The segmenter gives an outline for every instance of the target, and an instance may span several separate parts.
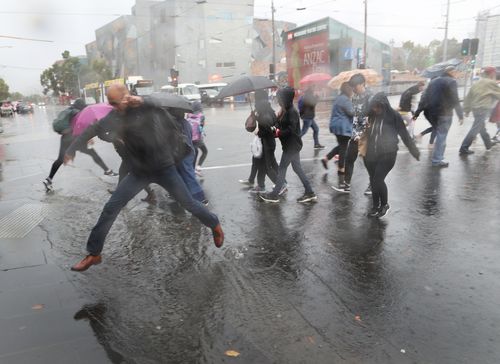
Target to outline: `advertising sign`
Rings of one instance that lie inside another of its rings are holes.
[[[299,89],[299,81],[304,77],[313,73],[330,73],[330,63],[329,40],[328,24],[317,24],[295,31],[291,31],[287,34],[286,47],[286,53],[288,77],[289,85]]]

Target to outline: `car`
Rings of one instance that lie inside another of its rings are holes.
[[[217,97],[219,93],[227,84],[225,83],[213,83],[209,84],[203,84],[197,85],[201,95],[201,101],[209,106],[214,104],[218,104],[223,105],[224,100]]]
[[[45,108],[46,105],[45,102],[40,102],[37,104],[39,108]]]
[[[9,101],[3,101],[0,107],[0,116],[3,117],[13,117],[14,115],[14,108],[11,102]]]
[[[34,113],[34,109],[32,104],[27,102],[23,102],[18,105],[18,114],[32,114]]]
[[[168,85],[162,86],[160,91],[164,93],[175,94],[185,97],[189,102],[196,101],[201,101],[201,95],[197,85],[185,83],[186,84],[179,84],[178,86],[174,86]]]

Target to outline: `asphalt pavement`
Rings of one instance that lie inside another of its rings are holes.
[[[34,115],[3,119],[5,132],[0,137],[3,179],[0,185],[0,363],[408,363],[500,363],[499,205],[500,145],[486,152],[479,138],[474,145],[475,155],[459,158],[458,148],[473,120],[467,119],[464,126],[452,124],[446,154],[451,166],[444,169],[431,168],[426,137],[420,146],[423,155],[417,163],[401,143],[396,166],[388,177],[390,212],[383,220],[366,218],[371,200],[362,194],[368,183],[367,171],[359,160],[355,166],[351,195],[340,195],[329,187],[337,180],[333,162],[325,172],[319,160],[327,151],[314,151],[311,131],[304,137],[303,166],[320,201],[302,206],[295,201],[304,191],[291,169],[288,173],[289,192],[279,205],[263,204],[236,181],[249,177],[251,136],[242,126],[250,109],[245,105],[206,109],[208,156],[201,181],[210,202],[210,209],[219,215],[227,238],[222,250],[213,246],[211,232],[179,207],[156,185],[159,201],[155,207],[141,201],[142,192],[121,212],[106,241],[102,264],[82,274],[70,272],[68,268],[83,256],[87,236],[118,178],[105,176],[87,155],[77,154],[74,164],[62,167],[54,179],[55,193],[46,195],[42,183],[59,149],[59,137],[50,129],[57,107],[37,108]],[[112,169],[118,170],[119,160],[111,145],[98,140],[94,147]],[[335,139],[328,132],[329,105],[320,106],[321,143],[333,148]],[[417,130],[424,130],[428,125],[423,116],[417,123]]]

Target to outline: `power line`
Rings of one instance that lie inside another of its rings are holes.
[[[32,41],[43,42],[52,43],[55,41],[49,40],[38,39],[32,38],[18,37],[14,36],[0,35],[0,38],[4,38],[20,40]]]

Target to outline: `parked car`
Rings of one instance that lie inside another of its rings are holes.
[[[186,84],[180,84],[176,87],[169,85],[162,86],[160,90],[161,92],[175,94],[183,96],[191,102],[194,101],[201,101],[201,95],[197,85],[193,84],[189,84],[185,83]]]
[[[18,105],[18,114],[32,114],[34,113],[34,109],[32,104],[27,102],[23,102]]]
[[[0,116],[3,117],[13,117],[14,115],[14,108],[11,102],[9,101],[3,101],[0,108]]]

